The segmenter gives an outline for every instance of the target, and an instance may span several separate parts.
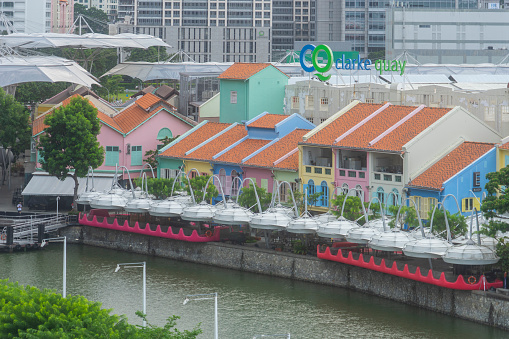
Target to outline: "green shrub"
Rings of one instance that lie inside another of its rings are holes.
[[[167,323],[162,329],[151,325],[143,328],[128,324],[124,316],[110,315],[111,310],[101,309],[101,304],[97,302],[92,302],[81,296],[69,296],[65,299],[59,294],[49,290],[40,290],[34,287],[17,285],[19,283],[11,283],[6,280],[0,280],[0,338],[112,338],[126,339],[137,338],[169,338],[190,339],[195,338],[201,331],[198,326],[192,331],[179,332],[176,328],[172,330],[178,317],[174,316],[169,318]],[[138,316],[144,318],[144,315],[138,312]]]

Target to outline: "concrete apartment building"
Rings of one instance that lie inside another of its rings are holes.
[[[117,18],[118,12],[118,8],[119,2],[122,2],[122,0],[75,0],[75,3],[80,4],[88,8],[94,7],[103,11],[108,14],[108,17],[111,22],[115,22]]]
[[[0,19],[0,32],[6,31],[10,33],[13,29],[19,33],[47,33],[52,31],[52,21],[51,10],[54,1],[50,0],[35,1],[31,0],[0,0],[0,11],[5,17],[12,27],[5,27],[4,22]]]
[[[483,63],[490,63],[499,64],[509,53],[509,37],[507,33],[509,26],[509,11],[497,9],[456,10],[440,10],[391,8],[387,14],[386,59],[394,59],[404,51],[408,52],[421,63],[459,64],[464,63],[474,64]]]
[[[379,104],[390,102],[397,105],[411,106],[426,105],[427,107],[452,108],[457,106],[462,107],[502,135],[509,135],[509,90],[506,86],[490,84],[478,84],[458,83],[454,85],[442,84],[414,84],[412,90],[408,84],[405,88],[401,83],[385,84],[368,83],[336,86],[317,81],[300,81],[286,86],[285,99],[285,115],[299,113],[310,122],[318,125],[355,100],[366,103]],[[465,89],[459,89],[464,85]]]

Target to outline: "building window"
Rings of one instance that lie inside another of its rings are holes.
[[[323,111],[327,111],[328,109],[328,102],[329,104],[328,98],[324,97],[320,99],[320,110]]]
[[[235,179],[240,176],[238,175],[237,171],[233,170],[232,169],[231,176],[232,184],[232,188],[231,195],[233,196],[237,196],[239,191],[239,179]]]
[[[416,206],[419,213],[420,218],[425,220],[429,219],[429,212],[432,211],[435,206],[438,202],[437,198],[432,198],[416,196],[412,196],[408,198],[414,201]]]
[[[267,192],[268,188],[268,179],[261,179],[261,188],[265,189]]]
[[[385,193],[383,188],[381,187],[380,186],[377,190],[376,196],[381,203],[384,204],[385,202]]]
[[[306,109],[313,109],[314,107],[314,97],[311,95],[307,95],[306,98]]]
[[[237,104],[237,91],[231,91],[230,94],[230,103],[233,104]]]
[[[224,168],[221,168],[219,172],[219,176],[220,186],[221,186],[224,191],[226,187],[226,172]],[[219,185],[216,185],[219,191],[221,191],[221,187],[220,189]]]
[[[179,169],[161,169],[161,178],[167,179],[174,178],[177,176],[178,170]]]
[[[329,192],[328,186],[326,181],[322,181],[321,186],[322,193],[321,198],[321,206],[326,207],[328,206]]]
[[[470,212],[475,208],[476,208],[478,212],[480,209],[480,200],[477,198],[471,197],[473,198],[468,198],[462,199],[462,212]]]
[[[480,187],[480,172],[474,172],[473,175],[473,186],[476,187]]]
[[[299,108],[299,104],[300,98],[298,96],[294,96],[292,97],[292,101],[291,108],[293,109],[297,109]]]
[[[105,165],[106,166],[115,166],[120,163],[119,162],[119,155],[120,151],[118,146],[106,146]]]
[[[307,119],[306,117],[306,120],[312,123],[314,122],[312,121],[314,121],[312,117],[308,117]]]
[[[360,198],[362,202],[363,200],[364,202],[364,192],[361,185],[356,185],[356,196]]]
[[[157,135],[157,140],[162,140],[166,138],[172,138],[172,134],[171,130],[165,127],[160,130],[159,131]]]
[[[321,118],[320,121],[321,124],[325,122],[326,120],[327,122],[327,118]]]
[[[142,146],[132,146],[131,149],[131,166],[141,166],[143,161]]]
[[[349,185],[347,183],[343,183],[343,184],[341,188],[341,194],[344,195],[348,195],[349,191]]]

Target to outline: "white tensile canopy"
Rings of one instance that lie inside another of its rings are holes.
[[[9,35],[0,36],[0,46],[5,46],[13,48],[18,47],[33,49],[42,48],[61,48],[65,47],[74,48],[141,48],[146,49],[152,46],[171,47],[161,39],[148,35],[126,33],[114,35],[108,35],[95,33],[91,33],[82,35],[55,33],[34,33],[30,34],[18,33],[14,33]]]
[[[0,87],[4,87],[16,84],[28,82],[69,82],[85,86],[90,88],[92,84],[99,84],[96,78],[75,62],[55,56],[29,56],[9,55],[0,57]]]

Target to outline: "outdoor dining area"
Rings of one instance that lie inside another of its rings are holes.
[[[359,199],[355,193],[344,197],[341,209],[313,216],[308,210],[307,192],[303,192],[302,203],[298,205],[291,188],[289,191],[292,199],[290,205],[281,203],[278,194],[284,186],[291,187],[288,182],[277,182],[269,206],[262,206],[255,188],[256,203],[248,208],[238,204],[244,187],[257,186],[251,178],[237,179],[240,190],[236,197],[226,197],[220,180],[215,176],[209,176],[201,196],[197,196],[189,184],[187,193],[184,189],[190,179],[187,173],[180,171],[173,182],[170,196],[163,200],[157,200],[148,193],[146,173],[141,170],[142,185],[133,189],[124,189],[118,183],[120,166],[108,192],[96,192],[93,187],[93,172],[89,173],[91,184],[77,200],[78,204],[89,207],[90,211],[80,216],[80,223],[95,226],[195,242],[228,241],[237,244],[251,243],[257,247],[298,254],[316,255],[322,259],[337,261],[401,276],[414,275],[415,280],[431,279],[453,281],[461,276],[465,284],[474,285],[487,278],[483,283],[493,283],[495,279],[491,266],[499,261],[495,247],[499,240],[480,234],[487,221],[475,208],[467,220],[468,230],[465,235],[458,236],[444,211],[445,231],[434,230],[434,214],[442,208],[445,199],[457,199],[449,194],[434,207],[430,221],[424,225],[414,200],[409,199],[403,200],[394,216],[384,211],[386,207],[375,196],[367,206],[362,204],[362,218],[355,220],[345,218],[345,205],[348,199]],[[401,214],[403,207],[409,208],[413,205],[417,215],[417,227],[409,228]],[[219,203],[211,204],[206,194],[211,181],[219,186]],[[134,187],[128,171],[125,167],[131,187]],[[429,271],[427,275],[420,274]]]

